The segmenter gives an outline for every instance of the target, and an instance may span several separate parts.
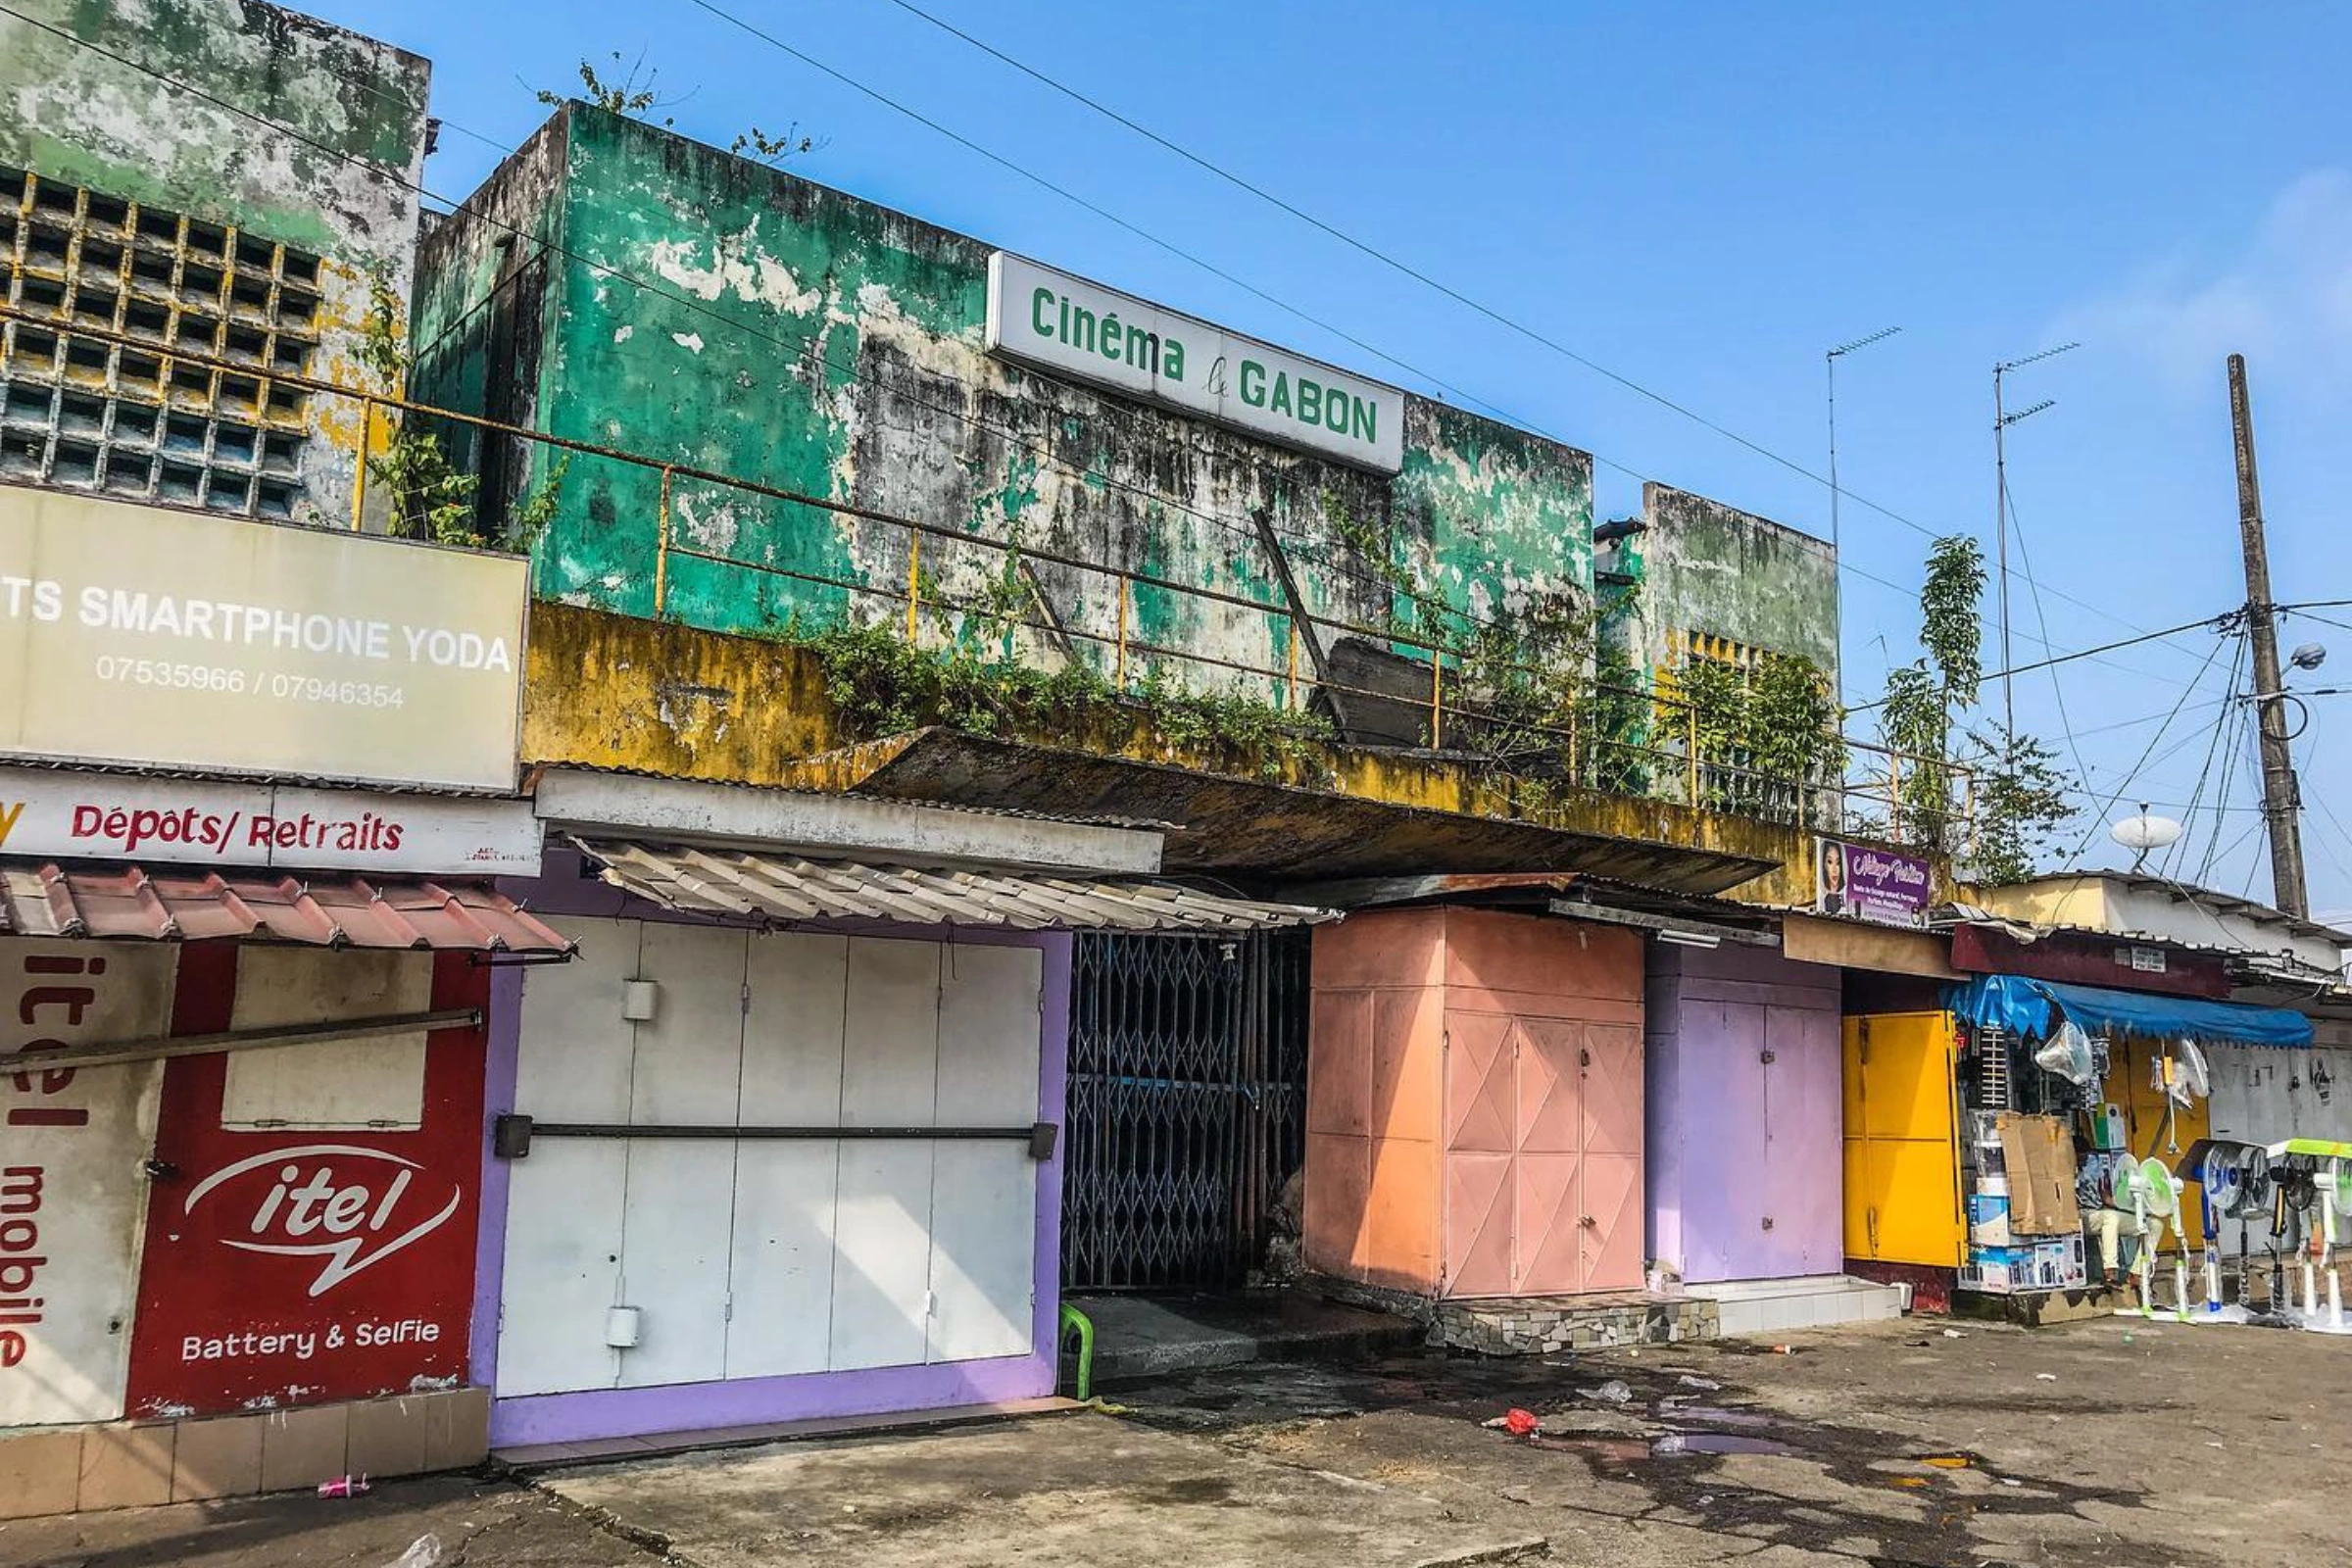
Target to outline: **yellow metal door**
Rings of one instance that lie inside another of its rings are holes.
[[[2153,1155],[2174,1167],[2182,1152],[2210,1134],[2210,1100],[2201,1097],[2177,1111],[2169,1131],[2166,1126],[2167,1099],[2155,1080],[2156,1064],[2165,1053],[2162,1043],[2135,1038],[2111,1042],[2109,1074],[2102,1088],[2103,1100],[2120,1105],[2125,1111],[2129,1152],[2139,1160]],[[2197,1188],[2184,1185],[2180,1219],[2168,1227],[2161,1250],[2178,1250],[2184,1237],[2191,1250],[2204,1247],[2201,1196]]]
[[[1945,1267],[1960,1263],[1966,1227],[1960,1196],[1954,1083],[1955,1034],[1948,1013],[1872,1014],[1844,1019],[1844,1097],[1845,1244],[1848,1256]]]

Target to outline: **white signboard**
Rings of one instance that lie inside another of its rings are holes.
[[[1010,254],[997,251],[990,261],[986,343],[990,351],[1289,445],[1393,474],[1402,466],[1403,392]]]
[[[65,493],[0,486],[0,754],[503,790],[514,785],[527,567],[523,560],[368,536],[195,514]]]
[[[168,1031],[175,953],[170,945],[0,939],[0,1426],[114,1420],[122,1416],[148,1185],[140,1166],[152,1149],[162,1063],[83,1069],[40,1067],[41,1053],[86,1041],[148,1037]]]
[[[528,801],[473,800],[0,767],[0,855],[316,870],[530,876],[539,872],[542,831]]]

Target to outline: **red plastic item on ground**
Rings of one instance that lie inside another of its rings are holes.
[[[1512,1408],[1506,1412],[1503,1423],[1504,1429],[1514,1437],[1527,1437],[1535,1435],[1540,1427],[1539,1418],[1531,1412],[1521,1408]]]
[[[318,1495],[323,1498],[352,1496],[368,1494],[372,1488],[365,1475],[355,1477],[348,1475],[322,1483],[318,1487]]]

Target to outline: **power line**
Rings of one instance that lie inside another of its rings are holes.
[[[2192,692],[2201,684],[2205,673],[2219,654],[2223,644],[2217,641],[2209,652],[2205,663],[2194,678],[2183,685],[2180,699],[2117,789],[2110,793],[2090,827],[2069,859],[2069,863],[2078,863],[2094,837],[2100,824],[2145,765]]]
[[[1109,120],[1170,153],[1402,275],[1433,290],[1508,330],[1810,481],[1828,487],[1832,481],[1803,465],[1701,414],[1666,394],[1595,361],[1534,326],[1455,287],[1189,148],[907,0],[889,0],[890,4],[955,37],[1046,87]],[[859,81],[753,26],[710,0],[688,2],[766,41],[796,59],[1042,185],[1046,181]],[[1854,490],[1840,488],[1839,494],[1932,540],[1938,532]],[[2051,586],[2052,595],[2133,630],[2142,629],[2113,612]],[[1110,220],[1165,248],[1165,243],[1113,217]],[[1262,298],[1271,298],[1250,285],[1228,278]],[[1270,300],[1281,309],[1300,314],[1282,301]]]
[[[816,334],[796,339],[717,309],[716,304],[671,289],[575,250],[527,232],[519,223],[471,207],[470,201],[461,202],[324,142],[284,122],[273,120],[105,46],[0,4],[0,14],[116,62],[172,89],[214,106],[246,121],[296,141],[327,157],[361,171],[377,179],[444,205],[455,216],[466,217],[531,241],[542,253],[553,253],[680,306],[729,327],[808,357],[855,381],[869,381],[855,365],[844,365],[832,359],[823,346],[824,338]],[[1170,510],[1243,538],[1254,538],[1253,531],[1187,505],[1181,499],[1071,464],[1050,446],[1040,444],[1012,431],[989,424],[963,411],[907,397],[915,406],[1030,452],[1081,478],[1100,479],[1108,486],[1167,506]],[[691,0],[695,5],[710,11],[788,54],[935,129],[1000,164],[1097,212],[1098,208],[973,143],[868,87],[808,56],[760,29],[710,5],[707,0]],[[2059,661],[2091,656],[2117,648],[2179,634],[2204,622],[2192,622],[2161,631],[2145,633],[2096,648],[2061,656]],[[1376,589],[1388,590],[1394,587],[1382,578],[1332,560],[1326,563],[1336,573]],[[1101,216],[1214,272],[1218,270],[1105,212]],[[1912,590],[1840,561],[1838,568],[1907,596]],[[1592,453],[1595,462],[1604,462],[1637,478],[1648,478],[1638,470]],[[1493,624],[1465,609],[1449,611],[1473,625]],[[1232,281],[1288,311],[1293,308],[1236,278]],[[1404,364],[1349,336],[1348,340],[1395,364]],[[466,132],[495,148],[501,144],[477,131]],[[2114,620],[2118,618],[2094,606],[2082,605]],[[1294,533],[1290,536],[1300,543],[1314,543],[1304,536]],[[1045,376],[1062,386],[1072,384],[1055,377]],[[2043,666],[2032,664],[2018,667],[2020,672]],[[1494,410],[1500,417],[1511,418],[1503,411]],[[1403,366],[1417,375],[1426,373]],[[335,73],[340,80],[351,80]],[[2068,598],[2053,587],[2052,592]]]
[[[2010,531],[2016,539],[2024,571],[2020,573],[2028,584],[2043,645],[2048,647],[2048,630],[2040,588],[2032,575],[2032,564],[2020,518],[2014,504],[2013,489],[2004,479],[2001,488],[2001,501],[2007,513]],[[2045,665],[2049,676],[2060,723],[2078,773],[2087,783],[2088,773],[2067,709],[2064,691],[2057,664]],[[2014,735],[2004,737],[2004,744],[2013,744]]]
[[[2196,810],[2212,779],[2213,764],[2222,745],[2224,735],[2232,726],[2237,714],[2233,710],[2225,713],[2210,735],[2206,757],[2200,766],[2197,783],[2191,794],[2180,839],[2167,851],[2163,863],[2169,866],[2178,857],[2184,865],[2187,852],[2184,847],[2193,837]],[[2223,702],[2227,704],[2234,693],[2237,675],[2242,663],[2246,644],[2241,640],[2233,656],[2228,675]],[[2219,812],[2217,808],[2216,821],[2218,833]]]
[[[467,217],[534,243],[543,253],[553,253],[742,332],[802,355],[855,381],[871,382],[857,367],[837,362],[824,350],[822,335],[792,338],[717,309],[716,305],[671,289],[575,250],[532,234],[517,223],[478,210],[311,136],[287,122],[269,118],[94,42],[0,4],[1,14],[107,58],[170,87],[304,145],[388,183],[448,207],[453,215]],[[1255,531],[1186,504],[1181,498],[1072,464],[1050,447],[953,408],[900,393],[906,402],[1028,452],[1082,479],[1095,480],[1253,543]],[[1325,563],[1336,574],[1387,593],[1395,589],[1389,580],[1334,560]],[[1465,609],[1448,609],[1472,626],[1494,624]],[[1843,568],[1901,593],[1910,590],[1856,568]],[[1060,378],[1032,371],[1054,385],[1076,386]],[[1318,542],[1291,531],[1286,535],[1298,544]]]
[[[1998,671],[1983,672],[1980,681],[1989,681],[2006,674],[2027,673],[2162,638],[2172,637],[2201,627],[2220,630],[2235,612],[2212,616],[2064,654]],[[1883,707],[1886,700],[1883,698],[1866,704],[1856,705],[1847,709],[1848,715]],[[2199,676],[2190,678],[2188,687],[2193,690],[2205,666],[2200,666]],[[1950,689],[1948,683],[1940,690],[1946,694]],[[2205,663],[2210,664],[2210,654]]]

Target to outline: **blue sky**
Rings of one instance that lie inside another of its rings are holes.
[[[2074,337],[2083,348],[2016,374],[2012,404],[2058,400],[2011,435],[2012,491],[2041,595],[2014,587],[2015,657],[2080,648],[2223,612],[2242,598],[2223,360],[2234,348],[2250,357],[2278,599],[2352,599],[2352,152],[2340,94],[2352,11],[2342,7],[1695,5],[1128,4],[919,0],[926,8],[1494,308],[1818,474],[1824,466],[1823,351],[1891,323],[1904,333],[1846,360],[1838,378],[1848,698],[1876,696],[1887,663],[1911,657],[1923,534],[1849,498],[1866,496],[1931,531],[1991,532],[1990,366]],[[1645,474],[1827,534],[1824,486],[1469,312],[1061,98],[883,0],[723,0],[733,13],[982,145],[1532,426],[1596,453],[1599,514],[1633,513]],[[568,87],[579,55],[645,51],[682,130],[723,144],[746,125],[795,122],[827,141],[798,172],[1123,287],[1410,386],[1427,384],[997,166],[681,0],[587,1],[325,0],[318,12],[433,58],[435,111],[449,122],[426,183],[462,197],[497,160],[468,130],[513,145],[544,116],[528,87]],[[2229,649],[2196,632],[2060,670],[2066,712],[2100,796],[2122,784],[2192,680],[2198,681],[2126,798],[2185,805],[2223,721]],[[2316,699],[2299,752],[2315,906],[2352,910],[2352,801],[2333,803],[2352,771],[2352,700]],[[2267,898],[2248,748],[2237,748],[2211,883]],[[2018,677],[2019,724],[2067,749],[2050,674]],[[2352,632],[2293,617],[2283,640],[2330,642],[2352,686]],[[2188,871],[2203,859],[2212,816],[2199,816]],[[2120,858],[2098,832],[2083,863]]]

